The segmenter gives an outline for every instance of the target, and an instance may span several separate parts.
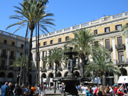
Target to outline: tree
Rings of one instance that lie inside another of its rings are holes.
[[[40,30],[45,34],[45,32],[43,31],[50,32],[47,29],[47,27],[53,28],[52,27],[48,25],[55,25],[51,22],[54,21],[53,19],[49,18],[46,17],[53,16],[55,16],[51,13],[47,13],[47,11],[43,11],[47,8],[47,6],[43,6],[49,1],[47,0],[39,0],[39,3],[38,0],[24,0],[22,4],[20,3],[19,3],[21,6],[21,8],[16,6],[13,6],[17,9],[15,11],[17,15],[14,15],[10,16],[10,19],[16,19],[20,21],[18,22],[8,26],[6,29],[7,29],[13,26],[18,25],[20,26],[15,30],[15,32],[22,28],[23,27],[27,24],[30,31],[31,31],[30,34],[29,50],[28,55],[28,72],[27,72],[29,76],[29,67],[31,64],[30,60],[31,62],[32,53],[31,55],[32,45],[32,40],[33,32],[36,26],[36,25],[40,26]],[[27,84],[29,84],[28,77],[27,79]]]
[[[91,47],[89,43],[90,43],[94,40],[94,36],[90,31],[92,30],[88,30],[84,28],[77,30],[73,33],[75,37],[74,38],[70,38],[66,45],[73,45],[74,46],[74,50],[78,52],[79,59],[80,57],[82,61],[81,72],[82,70],[81,74],[81,77],[84,77],[85,65],[85,58],[87,58],[90,53],[91,49]]]
[[[120,30],[121,31],[123,31],[123,35],[125,35],[125,37],[128,37],[128,23],[127,23],[123,26],[122,27]]]
[[[110,53],[107,49],[102,46],[98,46],[94,48],[93,47],[92,53],[92,57],[93,61],[89,61],[89,65],[86,66],[85,76],[86,74],[87,76],[90,72],[94,71],[92,72],[96,72],[94,73],[98,75],[96,76],[103,77],[101,76],[105,75],[106,72],[111,73],[119,74],[120,72],[120,71],[117,66],[114,66],[112,62],[110,60]],[[100,75],[99,73],[100,71]]]
[[[63,53],[62,49],[57,48],[51,49],[48,57],[47,55],[44,59],[45,60],[47,61],[44,63],[51,64],[53,65],[55,62],[55,66],[56,64],[59,68],[60,67],[59,64],[61,64],[63,61]],[[55,73],[55,75],[56,75],[56,74]]]
[[[59,71],[60,69],[59,63],[60,64],[61,64],[63,60],[63,53],[62,49],[59,49],[55,48],[51,50],[49,56],[47,56],[43,59],[47,61],[46,63],[51,64],[52,64],[52,68],[54,63],[55,63],[55,77],[57,77],[57,67]],[[56,93],[56,80],[55,82],[54,93]]]

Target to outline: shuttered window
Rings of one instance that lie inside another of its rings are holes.
[[[118,37],[117,38],[117,44],[118,46],[122,46],[122,36]]]
[[[11,56],[14,56],[14,51],[11,51]]]
[[[110,39],[105,39],[105,47],[106,49],[110,49]]]
[[[119,63],[125,62],[124,61],[124,52],[123,51],[119,51],[118,53],[118,57]]]

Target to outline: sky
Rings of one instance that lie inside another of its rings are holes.
[[[51,26],[57,30],[63,29],[66,28],[83,23],[91,21],[96,20],[104,16],[105,15],[113,15],[128,11],[128,0],[49,0],[48,7],[46,10],[50,10],[50,13],[52,13],[55,15],[52,17],[50,17],[56,21],[52,22],[56,25],[55,26]],[[23,2],[23,0],[0,0],[0,30],[6,31],[6,32],[13,33],[16,29],[19,26],[12,27],[7,30],[6,29],[6,27],[14,23],[18,22],[17,20],[13,19],[9,19],[10,14],[11,15],[15,15],[15,11],[14,13],[15,8],[13,6],[21,6],[18,4]],[[25,27],[15,33],[15,35],[19,35],[25,37],[26,27]],[[54,30],[50,28],[48,28],[49,32],[53,32]]]

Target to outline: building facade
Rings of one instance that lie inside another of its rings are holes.
[[[20,68],[18,67],[10,67],[13,63],[16,57],[17,59],[20,55],[21,57],[23,53],[23,51],[25,39],[24,37],[18,36],[7,32],[0,30],[0,85],[4,83],[4,82],[8,82],[17,83],[19,80],[20,72]],[[28,44],[28,40],[27,38],[26,45],[26,50],[28,50],[29,45],[28,47],[29,42]]]
[[[40,82],[42,82],[42,80],[45,84],[48,80],[50,85],[54,84],[53,83],[53,77],[55,77],[55,63],[52,67],[50,64],[44,65],[43,57],[50,55],[50,51],[54,48],[58,48],[59,49],[64,47],[64,45],[68,39],[70,36],[70,38],[74,38],[73,32],[77,29],[84,28],[91,30],[91,32],[92,32],[97,35],[94,42],[102,45],[110,51],[111,52],[110,56],[111,56],[110,62],[111,60],[115,66],[118,66],[121,71],[121,73],[123,76],[127,76],[128,74],[128,38],[125,38],[123,34],[123,32],[119,31],[120,28],[128,22],[128,12],[123,12],[125,13],[122,13],[110,16],[105,16],[97,20],[92,21],[77,25],[66,28],[49,33],[45,35],[40,35],[39,41],[40,47],[39,46],[40,54]],[[106,73],[106,83],[109,84],[117,83],[118,79],[119,76],[112,73],[110,74]],[[66,68],[64,63],[62,63],[61,65],[61,69],[63,70],[58,70],[58,73],[60,77],[66,77],[67,73],[68,70]],[[32,51],[33,57],[33,61],[36,65],[36,37],[33,37],[33,42]],[[78,68],[76,68],[76,70],[74,72],[75,76],[80,76],[80,72]],[[75,61],[78,62],[78,60]],[[47,70],[44,70],[45,69]]]
[[[43,81],[45,83],[49,82],[49,85],[53,85],[53,77],[55,77],[55,63],[54,65],[48,64],[45,65],[45,61],[43,60],[45,56],[49,56],[53,48],[63,49],[64,48],[64,44],[67,42],[68,38],[74,38],[73,32],[78,29],[85,28],[91,30],[92,33],[96,35],[94,43],[100,44],[104,46],[112,53],[110,54],[111,58],[110,61],[112,61],[114,65],[114,66],[118,66],[121,71],[122,76],[127,76],[128,74],[128,38],[124,38],[123,32],[119,31],[120,28],[128,22],[128,12],[123,12],[125,13],[122,13],[110,16],[105,16],[97,20],[92,21],[73,26],[52,32],[49,33],[44,35],[40,35],[39,42],[40,48],[39,46],[40,55],[40,59],[39,66],[40,70],[39,74],[40,79],[40,83]],[[0,30],[0,83],[2,83],[6,81],[11,82],[17,82],[17,77],[20,73],[19,68],[16,68],[10,67],[16,57],[18,57],[23,54],[24,40],[26,39],[23,37],[19,36]],[[106,73],[106,84],[110,84],[117,83],[118,79],[119,76],[115,74],[111,73]],[[68,70],[64,62],[59,67],[57,71],[58,75],[58,77],[66,77],[68,72]],[[33,37],[32,48],[32,52],[33,60],[32,65],[33,63],[36,67],[36,37]],[[74,71],[75,76],[77,77],[81,76],[80,71],[78,67],[79,63],[79,59],[76,59],[76,65],[77,65]],[[36,79],[35,71],[31,71],[30,74],[30,83],[34,85],[35,83],[35,77]],[[27,45],[29,44],[29,40],[28,38],[26,42],[28,42]],[[25,48],[28,49],[29,45]]]

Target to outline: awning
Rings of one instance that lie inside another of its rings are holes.
[[[128,83],[128,76],[120,76],[118,82],[119,83]]]

